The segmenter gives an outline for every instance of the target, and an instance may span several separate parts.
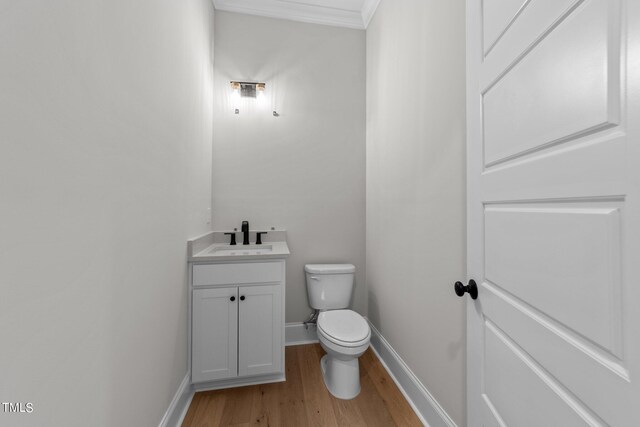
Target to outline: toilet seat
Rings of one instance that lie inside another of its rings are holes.
[[[370,339],[371,333],[370,328],[366,320],[359,314],[351,310],[331,310],[329,311],[321,312],[317,322],[318,332],[322,337],[336,345],[343,347],[359,347],[368,343]]]

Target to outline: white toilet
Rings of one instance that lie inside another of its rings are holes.
[[[355,266],[348,264],[310,264],[305,266],[308,295],[311,307],[320,311],[317,322],[317,333],[321,345],[327,353],[321,360],[321,368],[327,389],[336,397],[343,399],[352,399],[360,393],[359,369],[358,358],[364,353],[369,345],[371,333],[368,323],[360,314],[348,309],[353,289]]]

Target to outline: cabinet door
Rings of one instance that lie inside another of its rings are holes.
[[[256,285],[256,286],[239,287],[240,302],[239,307],[239,376],[257,375],[282,372],[283,350],[283,342],[282,285]]]
[[[236,286],[231,288],[199,289],[193,290],[192,358],[192,382],[202,382],[237,376],[237,335],[238,298]]]

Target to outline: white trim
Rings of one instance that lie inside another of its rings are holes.
[[[381,0],[365,0],[363,4],[361,13],[364,26],[365,30],[367,28],[377,9],[379,5]]]
[[[226,11],[302,22],[350,28],[364,30],[363,11],[359,10],[343,9],[318,5],[295,0],[213,0],[214,5],[216,10]],[[363,6],[367,6],[367,13],[371,7],[368,3],[371,0],[366,0]]]
[[[318,343],[317,331],[315,325],[309,325],[307,330],[302,322],[298,322],[296,323],[287,323],[285,326],[285,345],[288,346]]]
[[[179,427],[182,423],[190,405],[194,395],[194,393],[190,386],[190,372],[187,373],[178,388],[168,408],[160,422],[159,427]]]
[[[371,347],[387,371],[420,419],[427,427],[457,427],[455,423],[447,413],[416,376],[392,347],[368,319],[371,330]]]
[[[215,390],[233,388],[254,385],[282,382],[286,381],[286,376],[282,373],[275,374],[271,374],[243,377],[235,377],[223,380],[219,380],[208,382],[198,383],[192,384],[192,389],[196,392]]]

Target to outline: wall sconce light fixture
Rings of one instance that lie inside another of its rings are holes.
[[[231,81],[231,86],[232,90],[244,98],[257,98],[258,95],[264,93],[266,87],[266,83],[251,82],[247,82]]]
[[[230,83],[232,91],[232,101],[234,105],[234,110],[235,114],[239,114],[239,106],[241,98],[253,98],[261,102],[264,100],[264,95],[266,88],[266,83],[260,82],[231,81]]]

